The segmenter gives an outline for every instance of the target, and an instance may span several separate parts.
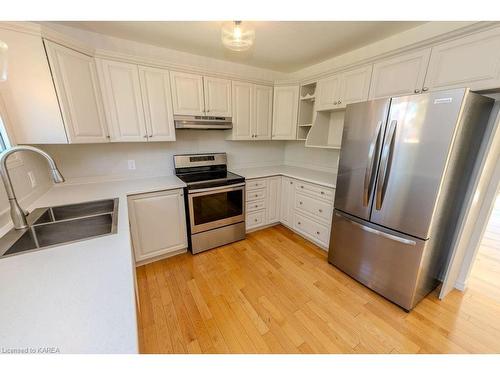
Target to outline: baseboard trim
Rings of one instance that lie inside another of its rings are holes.
[[[177,255],[182,254],[187,252],[187,248],[183,248],[185,249],[181,249],[170,252],[157,256],[139,261],[138,260],[135,264],[136,268],[140,266],[155,262],[161,260],[169,258]]]

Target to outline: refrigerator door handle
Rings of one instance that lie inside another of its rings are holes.
[[[416,241],[404,238],[381,231],[361,224],[342,215],[338,213],[335,213],[335,215],[342,218],[342,219],[347,221],[365,231],[371,233],[399,242],[409,245],[415,246],[416,245]]]
[[[369,148],[367,166],[365,170],[364,184],[363,197],[363,206],[368,206],[369,200],[374,187],[375,176],[374,175],[375,168],[374,167],[375,161],[379,159],[379,152],[381,139],[382,121],[379,121],[376,128],[375,134]]]
[[[387,179],[389,175],[390,170],[389,162],[392,158],[394,145],[394,138],[396,131],[397,124],[397,120],[392,120],[390,126],[389,133],[384,143],[382,151],[379,177],[377,182],[376,197],[376,209],[381,210],[383,202],[385,195],[385,190],[387,186]]]

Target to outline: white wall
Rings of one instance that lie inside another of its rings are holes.
[[[21,156],[22,165],[15,165],[9,169],[13,186],[19,202],[22,208],[26,208],[48,190],[52,183],[50,179],[46,161],[38,155],[31,153],[23,152]],[[0,229],[10,222],[10,209],[3,183],[0,185]],[[32,188],[27,174],[29,171],[33,171],[37,184],[35,188]]]
[[[218,130],[177,130],[177,142],[125,143],[78,145],[49,145],[39,146],[48,152],[56,161],[66,179],[77,179],[83,177],[128,178],[169,175],[174,174],[173,155],[183,153],[227,152],[229,168],[235,169],[239,168],[283,164],[285,141],[266,141],[250,142],[240,141],[236,142],[225,140],[227,132]],[[127,160],[135,160],[137,170],[129,170]]]
[[[308,148],[304,146],[304,141],[290,141],[285,143],[284,154],[284,164],[330,172],[337,173],[339,154],[339,150],[324,149],[316,148]]]

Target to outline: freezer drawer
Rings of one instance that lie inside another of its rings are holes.
[[[333,221],[328,258],[330,263],[378,293],[407,310],[411,309],[414,305],[416,285],[424,249],[426,242],[412,237],[402,235],[398,233],[335,211]]]

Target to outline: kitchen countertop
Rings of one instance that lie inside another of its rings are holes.
[[[335,188],[337,176],[336,174],[299,167],[284,165],[279,165],[275,166],[256,167],[237,169],[231,171],[241,175],[247,179],[260,178],[281,175],[332,188]]]
[[[154,178],[88,183],[66,183],[54,186],[31,206],[30,210],[35,208],[111,198],[119,198],[118,213],[118,231],[114,234],[0,259],[0,353],[8,351],[45,348],[62,353],[138,353],[138,343],[134,280],[134,262],[130,240],[127,201],[127,195],[180,188],[186,185],[174,175]]]

